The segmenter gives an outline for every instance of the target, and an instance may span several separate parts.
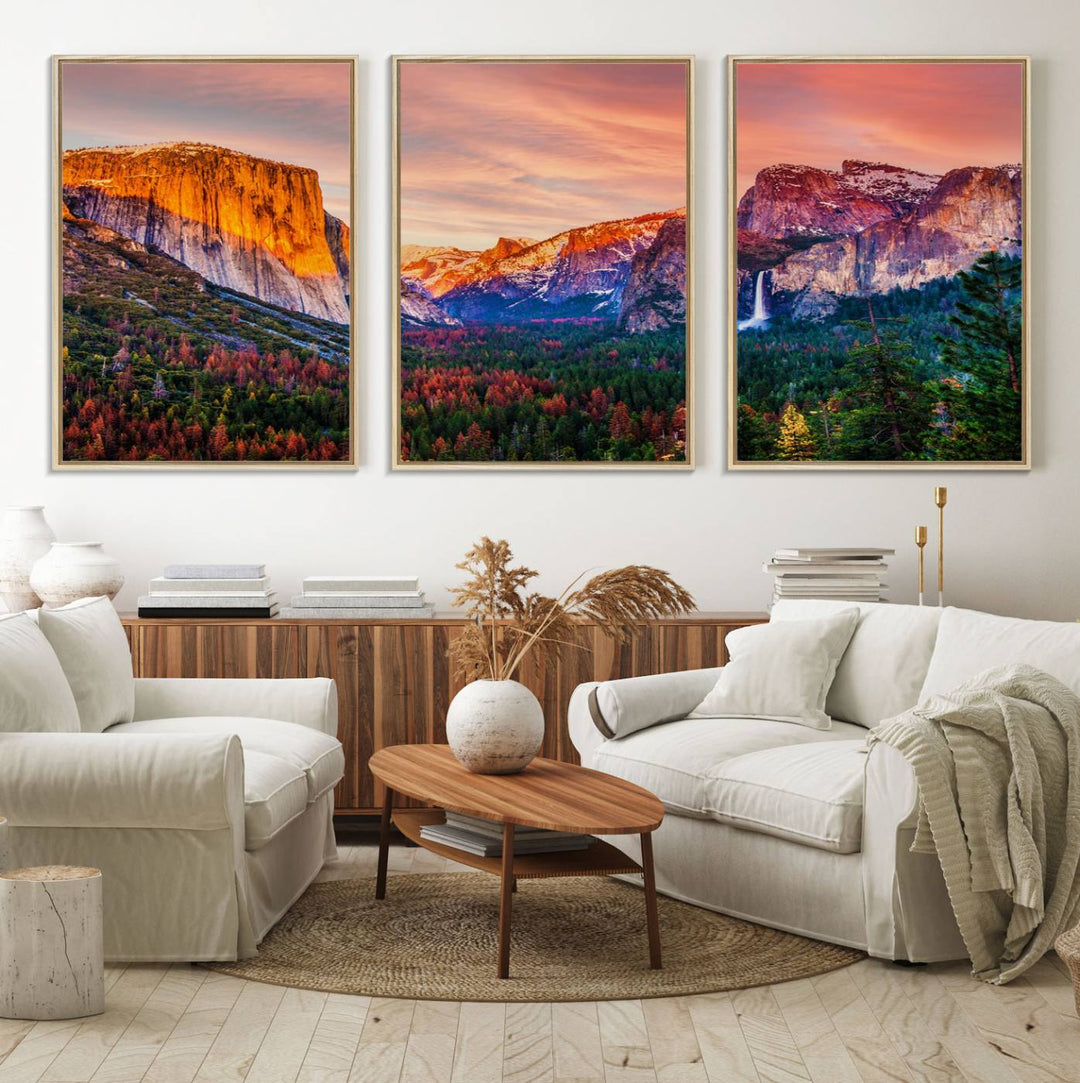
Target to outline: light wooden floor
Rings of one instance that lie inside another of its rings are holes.
[[[861,1080],[1080,1081],[1080,1028],[1064,966],[1052,955],[1008,988],[993,988],[970,980],[962,963],[911,969],[869,960],[818,978],[736,992],[644,1001],[517,1005],[407,1001],[323,994],[252,983],[184,964],[118,966],[107,970],[107,1012],[85,1021],[35,1023],[0,1020],[0,1080],[9,1083],[81,1081],[197,1083],[528,1083],[733,1083],[746,1080],[844,1083]],[[324,879],[373,874],[375,847],[343,845],[340,861],[324,871]],[[447,871],[449,865],[426,851],[394,847],[390,871],[398,873]]]

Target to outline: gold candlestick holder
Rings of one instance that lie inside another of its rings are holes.
[[[944,511],[947,501],[947,487],[940,486],[935,488],[934,493],[935,504],[938,509],[938,601],[939,607],[944,606]]]
[[[915,528],[915,542],[918,548],[918,603],[921,607],[924,603],[925,564],[924,566],[925,549],[928,539],[928,528],[924,525],[920,525]]]

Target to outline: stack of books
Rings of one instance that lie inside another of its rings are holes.
[[[462,813],[446,811],[446,823],[421,826],[421,837],[477,856],[497,857],[502,855],[503,824]],[[515,831],[514,854],[519,855],[586,850],[595,840],[588,835],[551,831],[537,828],[516,826]]]
[[[432,617],[434,607],[426,604],[423,593],[419,588],[419,578],[414,576],[362,576],[321,576],[305,578],[301,594],[293,596],[291,606],[283,609],[280,616],[294,618],[395,619],[419,619]]]
[[[894,549],[864,548],[787,548],[776,550],[771,561],[763,564],[763,570],[774,576],[773,600],[784,598],[823,599],[875,602],[884,600],[889,587],[883,580],[887,565],[885,558],[895,553]]]
[[[165,567],[163,576],[150,580],[149,593],[139,597],[139,617],[240,618],[268,618],[277,615],[276,591],[272,590],[263,564],[175,564]]]

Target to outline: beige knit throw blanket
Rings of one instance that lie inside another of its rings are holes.
[[[1080,917],[1080,698],[1058,680],[1030,665],[1008,665],[991,670],[884,723],[870,733],[868,743],[883,742],[897,748],[912,766],[920,792],[920,813],[912,852],[937,853],[962,937],[971,957],[973,976],[998,984],[1014,979],[1043,956],[1057,937]]]

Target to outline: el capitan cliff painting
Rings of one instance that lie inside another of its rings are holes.
[[[113,60],[58,59],[60,340],[56,465],[350,464],[353,460],[350,299],[354,62],[348,59],[276,60]]]

